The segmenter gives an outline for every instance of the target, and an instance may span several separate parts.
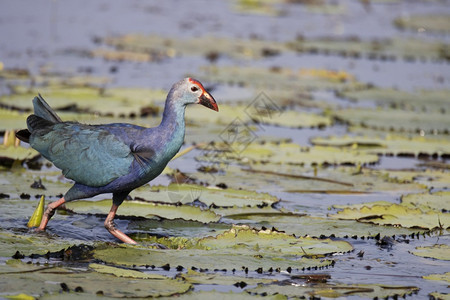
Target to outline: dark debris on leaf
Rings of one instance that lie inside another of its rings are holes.
[[[45,186],[42,183],[41,179],[39,177],[39,179],[33,182],[34,183],[29,186],[34,189],[39,189],[46,190]]]

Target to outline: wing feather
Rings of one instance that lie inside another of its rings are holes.
[[[113,134],[101,128],[93,126],[74,123],[59,123],[49,128],[34,131],[31,137],[30,142],[31,146],[38,151],[49,160],[53,162],[55,166],[61,169],[65,177],[85,185],[97,187],[106,185],[116,179],[129,173],[134,157],[129,146],[119,139]]]

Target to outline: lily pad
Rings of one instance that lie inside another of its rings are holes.
[[[396,89],[387,89],[377,88],[370,88],[354,90],[342,91],[339,96],[355,101],[372,101],[381,106],[395,108],[400,108],[408,110],[441,112],[445,110],[448,105],[448,101],[450,93],[450,90],[422,90],[414,91],[414,93],[404,91]]]
[[[0,293],[4,295],[14,295],[20,293],[25,293],[38,296],[42,296],[45,294],[60,294],[62,290],[61,284],[64,283],[70,291],[80,286],[83,292],[78,292],[86,298],[95,297],[98,292],[108,297],[125,297],[131,295],[138,297],[149,297],[168,296],[187,292],[191,287],[191,285],[182,281],[168,278],[163,276],[156,278],[138,278],[118,277],[114,275],[80,270],[73,270],[55,267],[34,271],[35,266],[30,266],[31,272],[27,272],[20,269],[15,273],[9,273],[8,276],[4,276],[0,285]],[[0,266],[1,271],[4,266]]]
[[[309,39],[300,36],[295,40],[288,43],[288,47],[298,52],[317,53],[332,54],[345,57],[360,58],[366,57],[370,59],[391,60],[395,60],[399,58],[403,58],[408,61],[412,58],[418,59],[424,57],[430,59],[439,59],[446,60],[448,53],[446,45],[440,42],[428,42],[423,39],[403,38],[392,38],[365,40],[355,37],[342,36],[322,37]]]
[[[69,108],[74,106],[83,112],[98,113],[105,115],[110,114],[117,116],[129,116],[131,115],[140,116],[142,108],[150,106],[162,106],[167,94],[167,91],[158,90],[130,88],[120,89],[121,88],[102,90],[97,88],[87,87],[81,87],[73,88],[65,86],[52,86],[41,87],[37,90],[33,90],[20,86],[15,86],[13,94],[0,97],[0,104],[7,106],[11,106],[17,109],[30,111],[32,108],[32,99],[39,93],[44,97],[51,107],[56,110]],[[155,108],[157,112],[160,108]]]
[[[335,214],[328,215],[332,218],[347,220],[353,219],[362,222],[372,223],[380,225],[385,225],[400,226],[408,228],[419,228],[426,229],[443,228],[450,228],[450,213],[440,213],[433,211],[425,211],[425,212],[418,208],[409,208],[403,205],[396,204],[384,205],[376,204],[374,205],[361,205],[361,207],[351,208],[351,206],[343,209]]]
[[[149,273],[144,273],[139,271],[133,270],[114,267],[95,263],[91,263],[90,265],[89,263],[89,269],[93,270],[99,273],[105,274],[109,274],[113,275],[117,277],[132,278],[146,279],[161,280],[167,279],[167,277],[162,275]]]
[[[141,201],[125,201],[120,207],[117,215],[141,217],[148,217],[157,216],[169,219],[175,219],[179,218],[187,220],[192,220],[206,223],[219,221],[220,217],[210,210],[202,210],[201,208],[192,206],[182,205],[181,206]],[[111,207],[112,201],[108,199],[104,200],[96,201],[77,201],[66,203],[66,207],[78,213],[82,213],[87,214],[92,213],[107,214]]]
[[[271,95],[279,95],[278,91],[328,90],[356,89],[360,88],[364,85],[358,82],[352,75],[344,71],[337,71],[321,69],[303,69],[295,70],[287,68],[276,68],[270,69],[258,67],[222,66],[206,66],[201,69],[205,73],[204,78],[215,82],[227,84],[237,84],[251,87],[257,90],[272,90]],[[276,98],[272,98],[273,102],[280,103],[281,98],[277,96]],[[296,95],[291,93],[290,97]]]
[[[443,14],[422,14],[420,15],[414,15],[405,17],[401,17],[394,20],[394,24],[398,27],[402,29],[408,29],[417,31],[417,30],[441,32],[450,32],[450,16]]]
[[[203,156],[196,158],[201,162],[226,163],[236,161],[242,164],[286,164],[303,166],[304,165],[315,165],[330,164],[334,165],[347,164],[368,164],[378,162],[378,155],[361,153],[360,151],[350,150],[343,150],[332,147],[303,147],[293,143],[266,143],[262,144],[252,143],[215,144],[216,149],[221,151],[204,151]]]
[[[153,186],[149,191],[148,186],[134,190],[131,195],[151,201],[174,204],[191,204],[195,201],[199,201],[199,204],[207,207],[212,206],[224,207],[243,206],[271,205],[279,201],[279,199],[266,193],[259,193],[242,189],[231,189],[233,188],[222,189],[213,187],[209,187],[193,184],[177,184],[175,183],[168,186]]]
[[[264,256],[278,256],[282,257],[295,255],[311,257],[316,256],[323,256],[328,254],[349,252],[354,248],[348,243],[344,241],[333,241],[329,239],[317,239],[308,237],[298,238],[288,235],[285,233],[269,230],[255,230],[245,227],[236,227],[215,237],[206,237],[199,240],[199,244],[207,249],[212,250],[229,248],[243,250],[247,249],[250,251],[259,252]]]
[[[259,164],[251,167],[242,167],[231,165],[221,168],[219,172],[212,174],[199,172],[191,173],[190,176],[204,182],[219,183],[223,183],[232,188],[237,188],[241,187],[244,181],[248,188],[273,192],[280,191],[302,193],[350,194],[362,193],[360,194],[384,191],[406,191],[410,192],[414,191],[419,192],[424,190],[425,186],[412,181],[404,182],[396,181],[389,178],[389,171],[373,170],[366,168],[345,167],[327,168],[315,168],[281,164],[277,166],[275,172],[273,164]]]
[[[389,226],[380,226],[368,223],[363,223],[352,220],[339,220],[320,217],[305,216],[288,213],[280,213],[276,214],[256,214],[238,214],[226,217],[231,219],[238,224],[246,224],[255,228],[274,228],[279,231],[298,236],[306,236],[319,237],[326,236],[347,237],[368,238],[378,236],[409,235],[426,231],[423,230]]]
[[[439,212],[446,212],[450,211],[450,191],[440,191],[442,192],[431,193],[433,194],[428,193],[420,194],[409,194],[402,197],[402,204],[411,207],[416,207],[420,208],[425,211],[428,210],[433,210]]]
[[[112,46],[121,51],[130,51],[136,53],[149,53],[157,57],[168,57],[192,55],[201,55],[213,60],[221,56],[227,56],[242,59],[257,59],[271,54],[277,54],[286,48],[283,44],[267,41],[255,39],[251,40],[243,39],[224,38],[212,36],[203,36],[189,39],[177,38],[170,38],[166,36],[134,34],[130,34],[116,37],[107,37],[102,40],[107,45]]]
[[[445,244],[435,244],[437,245],[430,246],[416,247],[416,250],[411,252],[413,254],[417,256],[431,258],[442,260],[450,260],[450,246]]]
[[[15,161],[23,161],[27,159],[31,159],[36,157],[40,154],[35,150],[31,148],[26,148],[18,146],[19,147],[12,146],[8,146],[0,145],[0,164],[5,165],[11,165]]]
[[[432,274],[424,276],[422,277],[425,279],[430,280],[445,281],[450,283],[450,272],[447,272],[443,274]]]
[[[335,117],[354,126],[360,126],[380,130],[401,132],[399,131],[413,132],[438,133],[449,134],[450,122],[448,115],[438,112],[418,113],[414,111],[408,111],[388,109],[351,108],[347,109],[339,110],[333,113]]]
[[[430,156],[442,156],[450,155],[450,139],[435,139],[418,136],[417,137],[407,138],[403,136],[389,134],[383,137],[379,135],[375,136],[345,136],[335,137],[337,136],[323,138],[321,137],[314,138],[310,141],[315,145],[326,146],[332,146],[344,149],[357,149],[361,151],[373,154],[388,155],[413,155],[417,157],[425,155]]]
[[[0,257],[11,257],[18,251],[24,255],[39,254],[43,255],[50,251],[52,252],[67,248],[75,244],[83,243],[86,244],[86,241],[80,241],[72,239],[49,238],[43,234],[33,233],[23,234],[25,233],[14,233],[3,231],[0,234]]]
[[[247,268],[252,271],[261,268],[265,270],[272,268],[291,269],[301,269],[305,267],[330,265],[331,261],[314,258],[337,252],[347,252],[353,249],[349,243],[336,241],[307,238],[297,238],[281,233],[269,231],[258,231],[245,227],[235,227],[217,236],[198,239],[170,238],[157,239],[157,242],[165,244],[171,248],[182,249],[183,250],[161,250],[145,248],[124,246],[113,248],[95,250],[94,255],[97,259],[122,265],[130,265],[135,264],[139,265],[152,264],[156,266],[173,265],[180,265],[186,268],[194,267],[204,269],[236,269]]]
[[[180,276],[187,282],[193,284],[223,285],[228,286],[234,285],[239,282],[245,282],[246,285],[254,285],[262,283],[266,284],[278,281],[273,279],[259,278],[245,277],[224,275],[219,273],[208,273],[198,272],[191,269],[185,273]]]
[[[386,285],[380,284],[354,284],[350,285],[346,284],[325,284],[307,285],[288,282],[284,284],[278,284],[260,285],[247,291],[253,294],[260,295],[271,295],[280,294],[289,297],[318,297],[333,298],[353,296],[357,296],[365,298],[376,298],[403,297],[418,291],[419,288],[412,286]]]
[[[220,113],[216,114],[204,114],[204,108],[197,106],[189,107],[186,115],[186,119],[188,123],[196,125],[209,124],[214,124],[228,125],[238,119],[244,124],[256,122],[263,124],[267,124],[295,128],[302,128],[323,127],[331,125],[332,121],[330,117],[324,116],[318,114],[301,112],[293,110],[282,111],[281,109],[272,112],[268,112],[266,107],[258,111],[251,105],[260,105],[257,103],[250,103],[246,105],[234,105],[220,104]]]

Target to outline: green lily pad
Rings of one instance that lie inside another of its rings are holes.
[[[424,279],[431,280],[443,281],[450,282],[450,272],[447,272],[443,274],[432,274],[424,276],[422,276]]]
[[[416,250],[411,252],[413,254],[417,256],[431,258],[442,260],[450,260],[450,246],[445,244],[435,244],[437,245],[430,246],[416,247]]]
[[[345,167],[327,168],[314,168],[283,164],[276,166],[276,172],[272,164],[259,164],[250,168],[231,165],[225,167],[217,173],[212,174],[197,172],[188,175],[192,177],[204,182],[225,183],[228,187],[239,188],[244,181],[247,187],[256,190],[263,190],[272,192],[283,191],[287,192],[308,193],[349,194],[362,193],[360,194],[384,191],[406,191],[410,192],[414,191],[419,192],[424,190],[425,186],[412,181],[404,182],[398,182],[388,178],[389,171],[373,170],[366,168]]]
[[[428,193],[420,194],[409,194],[402,197],[402,204],[411,207],[416,207],[420,208],[425,211],[428,210],[433,210],[439,212],[450,211],[450,191],[440,191],[432,194]]]
[[[73,88],[65,86],[52,86],[41,87],[37,90],[30,90],[28,87],[16,86],[13,94],[0,97],[0,103],[9,107],[9,105],[22,110],[32,110],[32,99],[39,93],[44,97],[51,107],[56,110],[69,107],[75,105],[80,110],[92,113],[99,113],[104,115],[111,114],[117,116],[128,116],[133,115],[140,116],[142,108],[150,106],[162,106],[167,94],[167,91],[131,88],[124,88],[109,89],[104,92],[101,89],[89,87],[79,87]],[[155,108],[157,112],[159,108]]]
[[[353,89],[362,88],[363,84],[359,83],[351,74],[343,71],[338,71],[315,69],[305,69],[295,70],[287,68],[276,68],[270,69],[258,67],[224,66],[206,66],[201,69],[205,75],[199,76],[212,81],[227,84],[237,84],[251,87],[256,90],[272,90],[270,95],[278,95],[270,100],[279,103],[280,99],[279,95],[283,95],[283,91],[323,90],[331,90]],[[288,94],[284,93],[285,96],[295,97],[295,94]],[[281,94],[277,93],[281,90]]]
[[[430,293],[429,296],[433,298],[431,299],[441,299],[446,300],[450,299],[450,294],[446,293],[442,293],[434,292],[432,293]]]
[[[401,17],[394,20],[394,24],[398,27],[402,29],[408,29],[417,31],[418,30],[428,31],[443,32],[450,32],[450,16],[443,14],[427,14],[423,15],[421,14],[419,15],[414,15],[405,17]]]
[[[118,211],[118,215],[128,216],[145,217],[157,216],[168,219],[174,219],[181,218],[181,219],[197,221],[206,223],[219,221],[220,217],[210,210],[203,210],[197,207],[184,205],[179,206],[166,204],[141,201],[125,201],[120,207]],[[96,201],[77,201],[66,203],[67,208],[76,212],[77,213],[82,213],[86,214],[91,213],[107,214],[111,207],[112,201],[108,199],[104,200]]]
[[[386,173],[390,180],[401,183],[407,183],[416,182],[428,188],[434,188],[438,189],[447,188],[450,181],[450,173],[448,172],[437,170],[428,170],[430,169],[422,171],[400,170],[392,170]]]
[[[162,275],[149,273],[144,273],[139,271],[120,268],[94,263],[90,263],[92,264],[89,264],[89,269],[93,270],[99,273],[105,274],[109,274],[113,275],[117,277],[132,278],[146,279],[161,280],[167,279],[167,277]]]
[[[201,290],[199,291],[193,291],[177,296],[177,299],[182,300],[209,300],[213,299],[230,300],[247,300],[258,299],[260,298],[266,300],[287,300],[287,297],[279,295],[273,295],[263,296],[259,297],[254,295],[251,295],[245,292],[240,293],[232,292],[222,292],[213,290],[211,291],[205,291]],[[172,299],[174,298],[167,298],[163,297],[158,299],[165,300]]]
[[[322,37],[309,39],[309,38],[300,37],[295,40],[288,43],[288,48],[302,53],[306,52],[313,53],[321,53],[339,55],[345,57],[351,57],[356,58],[367,57],[371,59],[390,60],[395,60],[399,58],[404,58],[409,61],[411,59],[418,59],[424,57],[430,59],[440,59],[445,60],[448,52],[446,45],[441,42],[428,42],[423,39],[403,38],[391,38],[367,40],[356,37],[336,36],[330,37]]]
[[[126,246],[104,249],[98,249],[93,252],[95,257],[106,262],[113,262],[120,265],[145,265],[152,264],[156,266],[163,266],[167,264],[174,266],[180,265],[186,268],[194,267],[204,269],[239,269],[244,266],[250,270],[277,268],[286,269],[290,267],[294,269],[301,269],[305,267],[330,265],[330,261],[309,257],[317,257],[338,252],[347,252],[353,249],[349,243],[336,241],[307,238],[297,238],[281,233],[269,231],[258,231],[245,227],[235,227],[230,230],[216,236],[197,239],[177,238],[159,238],[154,241],[167,245],[173,249],[182,249],[180,250],[161,250],[144,248],[137,246],[132,247]]]
[[[296,128],[305,128],[330,126],[333,123],[330,117],[320,115],[312,113],[308,113],[291,110],[283,111],[279,110],[268,116],[266,111],[258,111],[252,107],[252,104],[242,105],[234,105],[220,104],[220,113],[214,114],[212,113],[204,114],[204,108],[199,106],[192,106],[188,108],[186,115],[186,119],[189,124],[201,126],[205,124],[215,124],[228,125],[237,119],[241,120],[244,124],[251,123],[255,121],[264,124]],[[225,130],[223,126],[221,130]]]
[[[351,206],[345,208],[335,214],[328,215],[331,218],[349,220],[353,219],[362,222],[372,223],[380,225],[385,225],[400,226],[410,228],[434,229],[435,228],[450,228],[450,213],[440,213],[433,211],[425,211],[425,212],[418,208],[409,208],[403,205],[396,204],[384,205],[377,204],[373,205],[365,204],[354,208]]]
[[[233,188],[222,189],[213,187],[209,187],[193,184],[171,184],[168,186],[153,186],[149,191],[148,186],[134,190],[131,194],[132,196],[142,198],[151,201],[174,204],[189,204],[196,200],[197,200],[209,207],[210,205],[221,207],[269,205],[279,202],[279,199],[266,193],[261,193],[240,189],[231,189]]]
[[[50,198],[65,193],[71,186],[68,180],[64,180],[60,171],[46,170],[38,171],[19,168],[11,170],[1,169],[0,167],[0,175],[2,175],[0,182],[0,188],[3,193],[18,196],[16,195],[26,194],[31,196],[40,195],[44,195]],[[33,183],[40,180],[45,189],[31,187]]]
[[[284,284],[276,284],[260,285],[247,291],[253,294],[261,295],[265,294],[270,295],[280,294],[289,297],[318,297],[333,298],[353,296],[357,296],[365,298],[388,298],[392,296],[403,297],[418,291],[419,288],[412,286],[386,285],[378,284],[354,284],[350,285],[346,284],[324,284],[322,283],[313,285],[295,284],[287,282]]]
[[[315,145],[337,147],[343,149],[357,149],[361,151],[373,154],[390,155],[413,155],[417,157],[420,155],[436,156],[450,155],[450,139],[437,139],[422,137],[421,136],[409,138],[403,136],[390,134],[383,137],[379,135],[375,136],[342,136],[338,137],[334,136],[325,138],[321,137],[312,138],[311,142]]]
[[[413,229],[400,227],[386,226],[380,226],[368,223],[363,223],[352,220],[341,220],[319,217],[305,216],[288,213],[280,213],[276,214],[238,214],[226,217],[233,220],[238,224],[245,224],[257,228],[273,228],[287,234],[293,234],[297,236],[308,236],[317,237],[324,236],[349,237],[354,237],[363,238],[374,237],[378,235],[382,236],[405,235],[409,235],[421,232],[425,232],[425,230]]]
[[[168,57],[194,55],[201,55],[213,60],[218,57],[223,56],[228,56],[240,59],[259,59],[272,53],[276,54],[285,49],[284,45],[271,41],[267,41],[255,39],[251,40],[245,39],[224,38],[212,36],[204,36],[187,39],[179,38],[170,38],[166,36],[134,34],[129,34],[116,37],[107,37],[102,40],[107,45],[112,46],[121,51],[130,51],[136,53],[151,53],[158,57]]]
[[[151,297],[168,296],[187,292],[191,287],[191,285],[182,281],[168,278],[163,276],[156,278],[138,278],[118,277],[114,275],[95,272],[85,271],[78,269],[74,271],[69,269],[55,267],[34,271],[35,267],[30,265],[31,272],[25,272],[20,267],[16,273],[9,273],[8,276],[3,276],[0,286],[0,294],[5,295],[14,295],[20,293],[27,293],[39,297],[45,294],[60,294],[62,291],[61,284],[65,283],[68,289],[73,291],[77,287],[81,287],[84,292],[78,292],[86,298],[95,297],[98,292],[107,297],[126,297],[132,295],[135,297]],[[0,273],[4,267],[0,265]]]
[[[224,275],[219,273],[211,273],[213,274],[208,273],[198,272],[190,269],[186,272],[188,273],[184,273],[180,276],[187,282],[193,284],[223,285],[228,286],[234,285],[239,282],[244,282],[248,285],[265,284],[270,283],[278,281],[273,279],[247,277],[235,276]]]
[[[280,257],[297,255],[310,257],[313,256],[321,256],[329,254],[347,252],[353,250],[353,247],[348,243],[344,241],[332,241],[329,239],[317,239],[308,237],[298,238],[288,235],[284,233],[270,230],[255,230],[245,227],[236,227],[215,237],[206,237],[200,240],[198,244],[210,250],[226,249],[226,248],[243,250],[247,249],[250,251],[258,252],[265,256],[274,256],[279,255]]]
[[[162,250],[143,248],[139,249],[135,248],[112,248],[114,249],[94,250],[94,257],[103,261],[120,265],[129,266],[138,265],[142,266],[147,265],[154,265],[159,267],[169,265],[174,267],[179,266],[186,268],[208,269],[209,270],[220,269],[233,270],[231,269],[241,270],[242,267],[254,270],[261,268],[264,270],[280,268],[286,270],[287,268],[298,269],[313,267],[329,266],[332,262],[328,260],[304,258],[293,260],[276,257],[266,257],[262,258],[256,257],[254,252],[238,252],[230,250],[226,251],[222,250],[206,250],[196,249],[174,250]]]
[[[379,130],[390,131],[395,131],[418,132],[422,131],[425,133],[441,133],[448,134],[450,126],[450,118],[445,114],[437,112],[418,113],[414,111],[408,111],[388,109],[350,108],[332,112],[335,117],[354,126],[360,126]]]
[[[11,164],[15,161],[23,161],[27,159],[31,159],[36,157],[40,154],[35,150],[31,148],[26,148],[18,146],[19,147],[0,145],[0,164],[6,165],[10,165]]]
[[[449,90],[419,90],[412,93],[396,89],[384,89],[375,87],[364,89],[343,91],[339,94],[345,98],[355,101],[372,101],[379,105],[394,108],[399,108],[418,111],[422,110],[440,112],[448,106],[448,100],[450,92]]]
[[[59,251],[59,250],[67,248],[75,244],[83,243],[86,244],[86,241],[81,241],[70,239],[50,238],[44,234],[32,233],[23,234],[25,233],[18,234],[4,231],[0,232],[0,257],[11,257],[18,251],[24,255],[39,254],[43,255],[50,251],[51,252]]]
[[[359,151],[351,150],[343,150],[332,147],[303,147],[293,143],[283,143],[271,143],[259,144],[253,143],[247,144],[237,143],[233,143],[229,145],[223,144],[216,144],[215,149],[223,151],[205,151],[202,156],[196,158],[201,162],[231,162],[236,161],[242,164],[286,164],[304,166],[302,165],[343,164],[366,164],[378,162],[378,156],[373,154],[366,154]]]

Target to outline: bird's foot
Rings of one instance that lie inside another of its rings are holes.
[[[129,237],[124,233],[118,229],[117,229],[113,220],[108,218],[105,221],[104,225],[107,230],[114,236],[125,243],[132,244],[136,244],[138,243]]]

